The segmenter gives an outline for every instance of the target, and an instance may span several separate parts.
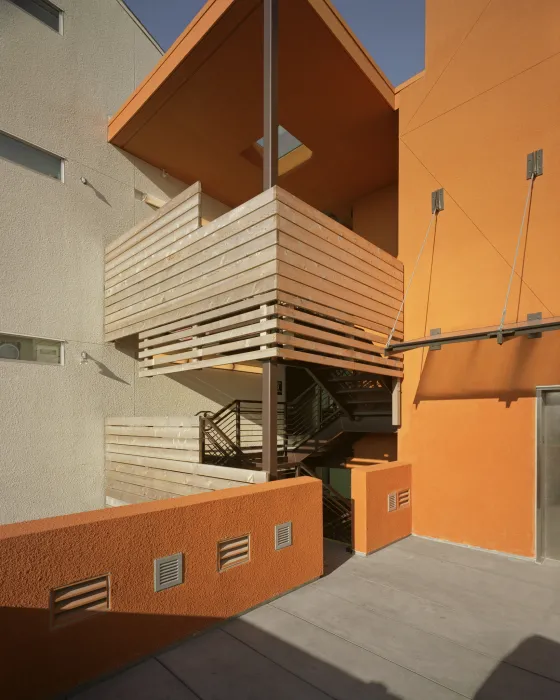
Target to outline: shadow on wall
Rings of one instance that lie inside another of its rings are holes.
[[[520,398],[535,397],[535,386],[560,384],[560,367],[557,359],[560,355],[560,332],[543,333],[541,338],[532,339],[522,336],[505,340],[501,347],[494,339],[447,345],[436,351],[428,350],[414,402],[417,406],[422,401],[466,399],[497,399],[508,404]]]

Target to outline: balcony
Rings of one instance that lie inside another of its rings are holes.
[[[277,186],[231,210],[204,195],[198,182],[164,207],[153,219],[125,234],[109,245],[106,252],[105,315],[106,340],[110,341],[137,335],[142,377],[237,364],[255,365],[272,358],[283,362],[332,367],[398,379],[402,378],[402,358],[385,356],[384,348],[403,298],[403,264],[357,234]],[[396,326],[394,339],[402,338],[402,316]]]

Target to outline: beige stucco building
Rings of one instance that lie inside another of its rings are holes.
[[[251,378],[212,370],[180,382],[166,377],[139,380],[134,356],[103,341],[103,248],[109,240],[155,212],[143,199],[145,193],[164,201],[184,190],[185,184],[106,142],[108,119],[159,60],[163,51],[119,0],[92,0],[86,3],[62,0],[56,4],[63,12],[62,34],[9,0],[0,0],[0,93],[2,97],[0,132],[63,158],[63,181],[0,158],[0,178],[2,183],[0,336],[16,335],[65,341],[63,365],[0,360],[0,522],[5,523],[104,507],[103,424],[106,415],[156,415],[193,413],[203,409],[215,409],[235,397],[235,383],[244,382],[243,394],[250,393]]]

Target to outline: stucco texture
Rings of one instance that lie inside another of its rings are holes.
[[[0,2],[0,93],[2,97],[0,129],[65,158],[64,184],[0,158],[2,197],[0,277],[1,281],[0,332],[66,340],[66,365],[61,367],[0,361],[0,392],[3,409],[0,419],[0,524],[103,507],[103,419],[109,415],[184,415],[205,409],[214,410],[233,398],[253,398],[254,389],[235,386],[235,391],[229,391],[226,371],[220,378],[203,378],[183,384],[165,377],[138,380],[133,355],[103,343],[103,289],[104,247],[108,242],[154,212],[141,198],[145,192],[167,200],[182,191],[186,185],[107,143],[107,120],[161,57],[161,53],[117,0],[93,0],[84,4],[63,0],[57,3],[64,12],[64,35],[60,35],[11,2]],[[79,364],[82,351],[92,358],[86,365]]]
[[[322,494],[320,481],[310,478],[301,478],[158,502],[0,527],[0,558],[6,565],[0,584],[0,627],[11,632],[0,637],[0,686],[9,698],[45,698],[124,665],[175,641],[321,576],[323,567],[322,536]],[[111,609],[52,631],[48,610],[51,589],[109,573]],[[184,584],[154,593],[153,558],[184,552]],[[217,544],[220,540],[250,534],[250,562],[217,572]],[[292,521],[293,545],[277,551],[274,544],[274,525]]]
[[[430,193],[443,186],[446,205],[431,233],[406,302],[405,338],[425,337],[433,327],[448,331],[499,324],[529,184],[525,176],[527,153],[544,148],[544,175],[536,179],[505,321],[525,320],[528,313],[541,311],[544,317],[560,314],[560,293],[557,282],[559,200],[560,94],[554,87],[560,66],[560,5],[553,0],[483,0],[466,3],[456,0],[427,0],[426,75],[399,92],[400,136],[399,189],[399,257],[403,261],[408,282],[431,215]],[[412,462],[414,495],[413,530],[419,534],[526,556],[535,555],[535,386],[560,383],[558,361],[559,333],[548,333],[538,340],[518,338],[499,346],[493,341],[448,346],[437,352],[418,350],[406,353],[399,458]]]
[[[369,554],[411,534],[412,524],[412,496],[407,505],[392,511],[388,510],[388,494],[411,489],[411,465],[397,462],[366,464],[366,460],[357,458],[348,462],[347,467],[351,468],[351,494],[353,505],[353,549],[360,554]]]

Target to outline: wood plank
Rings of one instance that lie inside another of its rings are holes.
[[[311,353],[291,349],[284,347],[279,350],[278,358],[312,364],[317,364],[343,368],[368,373],[375,375],[394,376],[402,378],[403,373],[376,367],[369,364],[359,362],[344,360],[340,358],[322,356]]]
[[[127,505],[150,502],[153,499],[135,494],[131,494],[115,489],[115,488],[106,486],[105,491],[106,497],[114,498],[116,500],[124,502]]]
[[[278,264],[279,273],[298,281],[302,278],[309,285],[338,297],[348,299],[355,299],[354,303],[384,315],[393,321],[400,307],[401,302],[375,291],[359,282],[343,275],[338,275],[314,261],[303,257],[283,248]]]
[[[132,316],[112,322],[106,322],[105,328],[107,335],[119,329],[127,329],[125,333],[116,336],[128,335],[148,328],[162,325],[169,321],[173,321],[212,306],[223,306],[231,302],[269,291],[277,286],[276,275],[277,265],[275,260],[254,267],[247,271],[243,277],[236,275],[227,279],[212,283],[200,290],[147,309]]]
[[[268,293],[243,299],[237,302],[214,308],[195,315],[188,316],[178,321],[161,326],[145,331],[139,333],[139,339],[145,339],[178,329],[182,329],[211,320],[222,318],[229,319],[230,315],[249,308],[262,306],[276,300],[276,291],[270,291]],[[159,342],[160,338],[156,338],[155,341]]]
[[[212,246],[217,245],[249,229],[258,232],[264,221],[275,216],[274,201],[238,219],[227,226],[220,226],[212,224],[198,229],[183,241],[179,241],[170,251],[163,251],[154,255],[150,261],[145,261],[138,266],[138,271],[119,282],[115,279],[114,284],[106,286],[106,291],[115,294],[131,285],[137,284],[159,273],[164,272],[174,265],[184,264],[195,254],[201,252]]]
[[[211,250],[205,257],[202,253],[190,268],[176,276],[172,276],[157,285],[144,288],[125,298],[118,300],[109,297],[106,301],[106,319],[115,312],[131,308],[136,304],[163,297],[167,300],[183,295],[186,289],[198,290],[197,280],[201,280],[201,284],[206,282],[210,279],[214,280],[223,279],[230,275],[230,266],[236,263],[243,267],[248,267],[248,261],[261,254],[266,261],[274,258],[274,252],[267,256],[264,252],[275,247],[277,236],[276,230],[269,230],[266,234],[246,240],[243,244],[235,247],[214,257]],[[274,228],[275,222],[271,219],[270,228]]]
[[[403,285],[397,281],[396,286],[385,283],[380,277],[381,273],[374,267],[317,237],[310,234],[279,217],[278,222],[279,233],[278,244],[280,249],[286,248],[316,262],[333,271],[333,274],[343,275],[359,282],[372,289],[375,293],[383,295],[382,300],[386,297],[395,300],[400,304],[403,296]],[[320,248],[314,247],[313,243],[322,247]],[[285,230],[290,229],[291,233]]]
[[[267,349],[257,351],[241,353],[225,357],[219,357],[207,360],[203,360],[196,363],[190,363],[182,365],[151,369],[140,369],[139,376],[153,376],[161,374],[169,374],[181,371],[189,371],[203,369],[209,367],[217,367],[228,364],[236,364],[269,358],[278,357],[277,348],[265,348]]]
[[[194,230],[200,227],[198,202],[198,197],[190,200],[189,205],[185,204],[185,211],[180,216],[164,225],[157,228],[146,237],[110,260],[105,262],[105,271],[108,273],[119,265],[142,253],[155,244],[161,241],[174,233],[180,234],[184,227],[188,226],[192,222],[196,222],[196,227],[189,227]]]
[[[236,328],[247,325],[252,321],[258,319],[263,319],[277,313],[280,307],[276,306],[265,306],[264,310],[259,308],[242,314],[235,314],[211,323],[197,325],[196,328],[190,327],[185,328],[175,333],[166,334],[159,337],[150,338],[139,343],[139,348],[151,348],[162,345],[171,341],[180,340],[190,333],[199,335]],[[165,347],[158,348],[158,352],[165,351]],[[140,352],[139,357],[148,356]]]
[[[262,248],[275,243],[277,238],[275,217],[271,216],[251,227],[226,238],[209,238],[190,245],[183,249],[182,253],[190,252],[191,254],[180,262],[168,261],[168,265],[163,270],[144,279],[135,284],[129,284],[125,288],[113,293],[109,287],[106,291],[105,307],[147,290],[163,291],[167,288],[180,285],[184,280],[185,273],[192,273],[194,268],[201,268],[205,263],[208,267],[213,263],[216,268],[221,264],[220,259],[233,250],[238,250],[239,246],[259,241]],[[267,239],[266,244],[263,238]]]
[[[375,365],[377,371],[379,370],[379,374],[386,374],[389,376],[398,376],[402,371],[402,367],[387,364],[384,359],[377,356],[373,356],[350,348],[344,348],[297,337],[291,336],[287,339],[285,344],[292,348],[296,349],[300,348],[312,352],[316,352],[325,355],[332,355],[338,357],[342,357],[354,361]]]
[[[383,351],[370,344],[344,336],[336,335],[327,331],[323,331],[287,321],[278,320],[278,328],[283,331],[316,340],[324,341],[332,347],[337,346],[341,346],[336,354],[353,350],[364,350],[366,355],[369,354],[372,362],[382,362],[383,366],[398,367],[402,367],[402,361],[398,361],[392,362],[391,358],[385,357]],[[294,344],[291,340],[287,343],[282,344]]]
[[[247,481],[236,481],[223,478],[211,477],[195,474],[184,473],[175,471],[168,471],[155,468],[109,461],[106,465],[106,471],[110,471],[139,476],[147,478],[153,478],[172,483],[177,483],[191,485],[201,487],[210,490],[220,490],[247,485]]]
[[[359,316],[351,311],[338,309],[334,309],[317,300],[317,294],[314,295],[314,300],[300,296],[298,290],[298,286],[294,284],[291,280],[283,280],[281,284],[283,288],[278,290],[277,295],[278,301],[283,302],[291,306],[295,306],[323,315],[358,326],[374,333],[378,332],[383,338],[385,344],[388,333],[384,330],[380,330],[372,320],[363,316]],[[403,324],[401,320],[395,329],[394,337],[402,338],[402,328]],[[288,292],[288,287],[292,288]]]
[[[247,483],[265,483],[269,480],[266,472],[241,468],[221,466],[217,465],[188,462],[182,462],[160,458],[152,458],[133,455],[115,454],[107,452],[106,456],[106,460],[110,461],[154,468],[166,471],[175,471],[188,474],[197,474],[214,478],[220,478]]]
[[[170,262],[177,263],[191,256],[193,250],[192,246],[196,246],[195,250],[203,249],[206,240],[221,240],[258,224],[276,213],[276,203],[271,200],[270,192],[265,200],[261,201],[262,195],[254,200],[259,199],[258,206],[250,210],[245,207],[237,208],[225,217],[193,231],[190,236],[155,254],[137,265],[133,275],[128,272],[120,280],[118,276],[104,286],[112,289],[112,293],[117,292],[127,284],[134,284],[164,269],[168,269]]]
[[[312,220],[291,208],[278,203],[279,217],[308,232],[326,243],[330,243],[341,251],[345,251],[354,259],[361,258],[376,270],[377,275],[382,276],[384,282],[396,288],[403,285],[404,275],[397,269],[377,256],[374,251],[379,249],[365,239],[361,239],[370,247],[365,249],[348,241]]]
[[[137,416],[117,417],[105,417],[105,426],[143,426],[156,427],[161,426],[182,427],[199,427],[199,419],[195,416],[162,416],[140,417]]]
[[[371,251],[382,260],[386,262],[397,270],[402,272],[403,268],[402,262],[392,256],[354,232],[292,195],[280,187],[276,187],[276,196],[278,200],[311,219],[311,220],[332,231],[347,241],[356,245],[367,251]]]
[[[130,230],[122,234],[109,243],[106,247],[106,255],[113,253],[119,249],[125,249],[124,247],[132,241],[137,234],[142,233],[153,224],[157,222],[180,206],[185,201],[194,195],[201,193],[201,183],[197,182],[188,187],[175,197],[167,202],[156,212],[150,217],[140,222]]]
[[[383,314],[362,306],[357,303],[355,295],[348,294],[351,299],[336,296],[331,293],[328,283],[324,284],[316,278],[311,281],[320,286],[325,287],[330,291],[326,292],[313,286],[309,286],[294,278],[294,269],[288,270],[293,278],[280,275],[278,285],[281,290],[297,295],[323,305],[329,311],[328,315],[336,317],[339,310],[361,318],[365,321],[363,325],[387,335],[391,330],[394,320]],[[403,323],[401,319],[397,325],[398,330],[402,331]],[[304,301],[301,306],[306,306]]]
[[[189,450],[169,449],[128,445],[124,445],[110,444],[110,453],[119,455],[124,454],[140,456],[174,460],[186,462],[198,462],[199,456],[198,450]],[[117,459],[111,461],[121,461]]]
[[[322,328],[330,329],[344,334],[348,334],[358,338],[363,339],[372,343],[376,343],[379,349],[383,350],[386,342],[386,337],[376,333],[365,331],[352,325],[342,323],[298,309],[292,307],[276,306],[278,315],[294,320],[316,325]]]
[[[164,500],[172,498],[210,492],[211,490],[193,486],[182,486],[157,480],[152,480],[146,479],[143,484],[134,484],[118,478],[119,473],[110,473],[106,472],[106,484],[108,488],[113,488],[138,495],[147,496],[154,500]]]
[[[193,439],[198,440],[200,431],[198,423],[195,427],[147,427],[143,426],[139,427],[106,425],[105,430],[105,435],[123,435],[145,437],[172,438],[185,439]]]
[[[165,254],[172,245],[187,238],[192,232],[196,231],[199,227],[198,211],[195,209],[190,219],[179,228],[170,232],[165,236],[158,240],[151,242],[151,236],[148,240],[149,245],[144,249],[134,254],[130,257],[115,265],[111,268],[109,262],[105,267],[105,276],[106,286],[114,278],[118,275],[129,275],[129,271],[144,260],[149,260],[160,251]]]
[[[199,448],[199,438],[177,438],[171,437],[167,438],[155,437],[145,437],[129,435],[120,435],[106,434],[105,441],[106,445],[110,445],[115,444],[147,447],[162,448],[177,449],[195,451]]]
[[[207,348],[203,347],[185,352],[175,353],[159,357],[158,356],[143,360],[141,363],[142,368],[158,366],[165,364],[170,364],[189,359],[205,358],[209,355],[216,355],[220,356],[226,353],[238,350],[251,348],[260,345],[270,345],[278,343],[281,336],[275,333],[267,333],[265,335],[227,342]],[[195,364],[194,369],[198,367],[198,362],[191,364]]]
[[[204,326],[199,326],[200,336],[189,340],[176,342],[165,346],[154,349],[144,350],[139,353],[139,358],[153,357],[156,354],[174,353],[169,356],[175,359],[175,353],[181,350],[189,348],[202,348],[207,345],[215,345],[232,340],[237,340],[253,334],[259,334],[264,331],[275,330],[278,326],[277,318],[266,321],[226,330],[226,331],[214,333],[207,335],[201,335],[207,331]]]

